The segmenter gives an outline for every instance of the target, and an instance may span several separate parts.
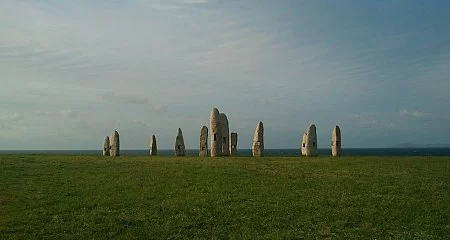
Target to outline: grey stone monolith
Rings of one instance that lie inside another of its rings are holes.
[[[217,108],[213,108],[211,112],[210,119],[210,133],[211,143],[210,156],[212,157],[221,156],[222,154],[222,130],[220,120],[220,114]]]
[[[208,128],[205,126],[204,125],[201,129],[200,133],[199,150],[199,156],[202,157],[207,157],[208,155]]]
[[[317,155],[317,139],[316,128],[314,124],[312,124],[308,129],[306,137],[306,147],[305,145],[306,151],[306,156],[309,157],[316,157]]]
[[[178,156],[185,156],[185,147],[184,140],[181,128],[179,128],[178,131],[177,136],[175,142],[174,151],[175,149],[175,155]]]
[[[237,152],[237,147],[238,137],[237,133],[232,132],[230,136],[230,156],[236,156]]]
[[[301,147],[301,154],[302,156],[306,156],[306,145],[307,133],[303,133]]]
[[[101,155],[106,156],[110,156],[110,141],[109,136],[106,136],[105,141],[104,139],[103,150],[103,154]]]
[[[156,136],[154,135],[152,135],[150,142],[150,156],[153,156],[157,155],[157,145]]]
[[[220,120],[222,136],[222,156],[228,156],[230,155],[229,146],[230,146],[229,141],[229,125],[228,120],[226,114],[222,113],[220,113]]]
[[[252,145],[252,155],[255,157],[263,157],[264,155],[264,132],[263,123],[261,122],[259,122],[256,127]]]
[[[332,134],[332,143],[331,141],[332,155],[333,157],[337,157],[341,156],[341,132],[339,126],[335,126],[333,129]]]
[[[120,145],[119,134],[115,129],[112,133],[110,141],[110,156],[120,156]]]

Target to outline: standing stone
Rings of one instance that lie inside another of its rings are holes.
[[[306,145],[307,135],[308,134],[304,133],[302,138],[301,149],[301,154],[302,156],[306,156]]]
[[[111,139],[110,152],[110,156],[120,156],[120,144],[119,135],[117,131],[115,129],[112,133]]]
[[[332,134],[332,140],[331,144],[332,150],[332,155],[333,157],[337,157],[341,156],[341,132],[339,126],[335,126],[333,129]]]
[[[263,123],[261,122],[260,121],[257,125],[254,136],[252,146],[252,153],[254,157],[263,157],[264,155],[264,132]]]
[[[232,132],[230,136],[230,156],[236,156],[237,150],[237,145],[238,137],[237,133]]]
[[[219,112],[217,108],[213,108],[212,112],[211,110],[210,121],[211,142],[210,156],[212,157],[221,156],[222,154],[222,130],[220,120],[220,116]]]
[[[101,155],[106,156],[110,156],[110,141],[109,136],[106,136],[105,141],[104,139],[103,150],[103,154]]]
[[[204,125],[201,129],[200,136],[199,153],[199,156],[202,157],[207,157],[208,155],[208,142],[207,144],[208,138],[208,128],[205,126]]]
[[[317,155],[317,139],[316,128],[314,124],[312,124],[309,128],[306,134],[307,134],[306,139],[306,156],[309,157],[316,157]]]
[[[150,155],[153,156],[157,155],[157,145],[156,136],[154,135],[152,135],[150,145]]]
[[[226,114],[222,113],[220,113],[220,120],[222,136],[222,156],[228,156],[230,155],[229,146],[230,146],[229,141],[229,125],[228,120]]]
[[[185,156],[185,147],[183,135],[180,127],[178,130],[178,133],[175,142],[175,155],[178,156]]]

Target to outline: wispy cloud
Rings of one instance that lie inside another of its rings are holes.
[[[122,103],[129,104],[146,104],[149,102],[147,98],[139,96],[126,95],[122,95],[114,93],[108,93],[100,97],[104,100],[113,103],[117,103],[124,104]]]
[[[15,134],[24,132],[26,128],[29,125],[26,120],[25,116],[19,113],[15,112],[2,112],[4,113],[0,113],[0,128],[4,131],[0,131],[0,136],[8,137]]]
[[[195,4],[201,4],[208,3],[208,0],[183,0],[184,3]]]
[[[72,117],[70,118],[77,117],[79,114],[79,112],[75,110],[71,109],[64,109],[57,111],[43,110],[39,110],[33,110],[32,113],[37,116],[52,117]]]
[[[146,123],[149,131],[158,131],[169,136],[162,136],[161,146],[171,146],[176,127],[183,127],[186,141],[197,142],[199,126],[207,124],[210,108],[216,107],[229,114],[230,122],[243,138],[251,138],[257,121],[263,121],[269,133],[271,128],[290,134],[291,140],[297,137],[296,129],[302,129],[313,121],[319,125],[347,123],[348,127],[363,128],[373,135],[387,136],[391,124],[405,131],[414,128],[436,126],[443,130],[434,135],[443,138],[449,127],[442,118],[436,117],[447,111],[446,105],[436,103],[449,101],[450,33],[446,24],[450,20],[445,11],[448,3],[436,9],[431,3],[419,10],[407,1],[381,3],[367,2],[355,5],[347,1],[341,2],[339,8],[313,1],[268,1],[263,4],[256,0],[241,1],[171,0],[102,1],[26,1],[4,0],[0,9],[0,75],[3,82],[0,91],[0,101],[4,110],[9,112],[0,119],[6,127],[7,122],[22,121],[29,124],[24,131],[8,131],[19,139],[25,132],[42,140],[73,134],[80,136],[81,129],[101,141],[104,137],[102,132],[118,127],[130,143],[137,145],[140,133],[138,124],[130,122],[130,116]],[[278,134],[270,134],[267,141],[274,143],[273,147],[292,147],[297,146]],[[413,18],[423,11],[434,13],[421,18]],[[328,142],[328,134],[323,134],[321,142]],[[82,138],[77,137],[80,146],[87,142]],[[79,129],[67,128],[68,121]],[[248,147],[249,141],[243,140],[243,147]]]
[[[168,106],[159,104],[156,104],[151,106],[153,111],[160,112],[167,112],[168,110]]]
[[[60,112],[62,116],[69,117],[74,117],[78,116],[78,112],[71,109],[63,109],[65,110],[61,110]]]
[[[380,124],[379,119],[379,114],[375,113],[363,113],[359,114],[356,114],[352,115],[352,119],[358,121],[358,123],[366,125],[378,125]]]
[[[24,120],[24,116],[19,113],[13,112],[15,113],[11,113],[5,112],[0,115],[0,120],[5,121],[9,121],[18,122]]]
[[[403,117],[412,117],[421,118],[426,116],[429,115],[425,113],[420,111],[412,110],[403,109],[399,111],[399,114]]]

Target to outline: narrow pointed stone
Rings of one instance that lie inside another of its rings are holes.
[[[222,136],[222,156],[228,156],[230,155],[229,146],[229,125],[228,120],[226,114],[222,113],[220,113],[220,120]]]
[[[237,145],[238,137],[237,133],[232,132],[230,136],[230,156],[236,156],[237,152]]]
[[[103,150],[103,154],[101,155],[106,156],[110,156],[110,141],[109,136],[106,136],[105,141],[104,139]]]
[[[150,155],[153,156],[157,155],[157,145],[156,136],[154,135],[152,135],[150,143]]]
[[[312,124],[308,129],[306,139],[306,156],[309,157],[316,157],[317,155],[317,139],[316,128],[314,124]]]
[[[181,128],[180,129],[179,127],[178,132],[175,142],[175,155],[178,156],[185,156],[185,147],[184,140]]]
[[[341,156],[341,132],[339,126],[335,126],[333,129],[332,134],[332,143],[331,141],[332,155],[333,157],[337,157]]]
[[[200,133],[199,150],[199,156],[202,157],[207,157],[208,155],[208,128],[205,126],[204,125],[201,129]]]
[[[111,145],[110,146],[110,156],[120,156],[120,145],[119,134],[115,129],[112,133],[112,135],[110,141]]]
[[[307,133],[303,133],[302,141],[301,146],[301,154],[302,156],[306,156],[306,147]]]
[[[263,123],[261,122],[259,122],[256,127],[252,145],[252,155],[255,157],[263,157],[264,155],[264,132]]]
[[[221,156],[222,154],[222,130],[220,120],[220,116],[219,112],[217,108],[213,108],[211,112],[210,119],[210,125],[211,143],[210,156],[212,157]]]

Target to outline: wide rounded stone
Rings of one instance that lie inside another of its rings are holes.
[[[110,141],[111,142],[110,151],[110,155],[113,156],[120,156],[120,146],[119,133],[115,130],[113,130]]]
[[[341,156],[341,131],[338,125],[333,128],[332,135],[331,147],[332,149],[332,156],[336,157]]]
[[[305,145],[306,151],[306,156],[309,157],[316,157],[317,155],[317,138],[316,127],[313,123],[308,129],[306,139],[306,147]]]

